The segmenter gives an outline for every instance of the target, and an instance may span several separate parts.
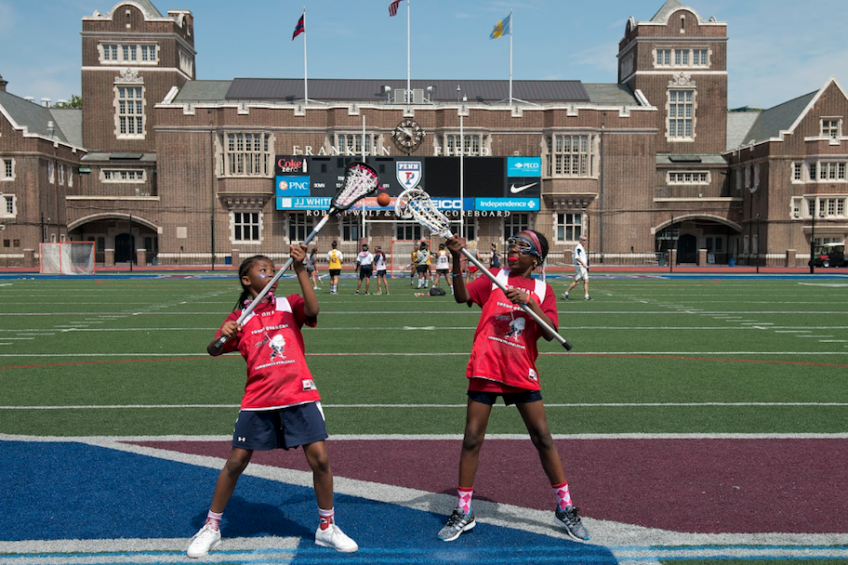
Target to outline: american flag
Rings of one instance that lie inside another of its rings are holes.
[[[394,0],[390,3],[389,7],[389,11],[390,17],[392,17],[396,15],[398,10],[399,3],[403,0]]]

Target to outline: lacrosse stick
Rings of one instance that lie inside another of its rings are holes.
[[[404,219],[413,219],[440,237],[449,238],[453,236],[449,219],[440,211],[436,207],[426,192],[420,189],[407,189],[396,198],[395,212],[398,217]],[[525,304],[519,306],[538,324],[550,334],[568,350],[572,350],[572,345]],[[506,293],[506,289],[496,276],[464,247],[460,250],[468,261],[475,265],[485,275],[502,291]]]
[[[307,246],[328,221],[330,217],[346,210],[362,198],[375,192],[379,184],[377,172],[371,167],[364,163],[352,163],[347,165],[342,188],[332,199],[327,213],[302,243]],[[237,321],[239,327],[293,263],[291,256],[283,266],[260,292],[242,312]],[[214,347],[220,350],[227,341],[226,337],[222,336],[215,342]]]

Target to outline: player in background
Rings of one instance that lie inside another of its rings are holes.
[[[478,267],[470,261],[467,261],[466,274],[466,284],[476,279],[478,275]],[[475,259],[480,260],[480,255],[477,246],[476,242],[469,242],[468,246],[468,250]]]
[[[207,347],[207,352],[213,356],[238,350],[247,362],[247,380],[228,458],[218,477],[206,522],[192,539],[186,554],[191,558],[202,558],[221,543],[221,519],[239,478],[249,463],[254,450],[291,449],[302,447],[313,476],[313,484],[318,506],[319,526],[315,534],[315,544],[345,552],[356,552],[359,546],[335,525],[333,477],[325,441],[328,437],[318,391],[305,359],[305,348],[301,329],[304,324],[315,327],[320,307],[303,264],[306,254],[305,245],[291,245],[290,255],[302,293],[276,298],[272,289],[240,326],[238,320],[244,307],[261,292],[274,275],[275,268],[271,260],[263,256],[253,256],[242,262],[238,271],[242,292],[235,307]],[[228,338],[222,347],[217,342],[221,336]]]
[[[383,252],[381,247],[378,245],[375,249],[376,253],[374,255],[374,263],[376,271],[377,292],[375,293],[378,295],[382,294],[381,285],[381,280],[385,290],[385,294],[388,295],[389,291],[387,279],[386,275],[387,271],[387,263],[386,256]]]
[[[411,252],[410,275],[410,286],[414,286],[414,280],[417,275],[418,259],[418,246],[414,246]],[[420,283],[419,286],[420,289]]]
[[[480,453],[492,408],[500,395],[506,405],[515,404],[523,420],[551,486],[556,502],[554,521],[572,538],[579,541],[588,540],[589,536],[572,501],[561,462],[550,432],[540,390],[540,379],[536,366],[538,337],[543,337],[549,341],[554,337],[524,312],[519,305],[526,305],[555,331],[558,326],[555,292],[548,284],[531,276],[546,258],[549,246],[545,236],[532,230],[525,230],[509,239],[506,251],[508,268],[494,268],[490,269],[507,290],[503,292],[486,277],[481,277],[465,286],[459,267],[462,243],[455,235],[446,241],[453,257],[454,296],[457,303],[479,304],[482,312],[475,334],[466,376],[469,380],[465,430],[460,457],[457,505],[446,524],[437,535],[442,541],[452,541],[476,526],[472,504],[474,484]]]
[[[449,276],[450,266],[450,255],[444,243],[439,244],[439,249],[436,256],[436,271],[433,287],[438,286],[441,277],[443,276],[449,285],[452,295],[453,293],[453,283],[451,277]]]
[[[585,245],[587,242],[587,236],[581,235],[575,248],[573,253],[573,257],[575,270],[574,280],[562,295],[563,300],[569,300],[569,292],[582,281],[583,282],[584,296],[584,300],[592,300],[589,294],[589,267],[588,256],[585,249]]]
[[[318,250],[316,244],[312,249],[306,260],[306,266],[307,272],[312,282],[313,290],[320,290],[320,287],[318,285],[319,280],[317,272],[317,267],[316,263]]]
[[[363,244],[361,247],[361,251],[357,256],[355,267],[355,272],[359,272],[359,278],[355,294],[359,294],[363,279],[366,281],[366,285],[365,294],[368,296],[370,287],[370,279],[373,273],[373,265],[374,257],[368,250],[368,244]]]
[[[331,245],[332,249],[327,253],[328,269],[330,277],[330,294],[338,294],[338,282],[342,267],[343,259],[343,253],[337,249],[338,245],[336,241],[333,241]]]
[[[428,288],[430,281],[430,253],[426,242],[421,242],[417,254],[418,289],[422,288],[422,284],[424,289]]]

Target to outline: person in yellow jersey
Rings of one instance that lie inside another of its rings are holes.
[[[416,244],[411,251],[410,277],[410,286],[414,286],[414,280],[417,274],[418,260],[418,247]]]
[[[330,277],[331,286],[330,287],[330,294],[338,294],[338,281],[342,268],[343,256],[342,252],[337,249],[338,245],[336,241],[333,241],[331,245],[332,249],[327,254],[328,269]]]

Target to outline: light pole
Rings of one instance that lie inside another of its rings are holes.
[[[760,265],[760,248],[761,244],[760,229],[760,218],[758,213],[756,216],[757,244],[757,248],[756,253],[757,251],[756,264],[756,272],[759,273]]]
[[[811,201],[812,206],[811,213],[811,226],[810,249],[810,259],[809,264],[810,274],[815,274],[815,263],[814,259],[815,247],[815,229],[816,209],[815,200]]]

